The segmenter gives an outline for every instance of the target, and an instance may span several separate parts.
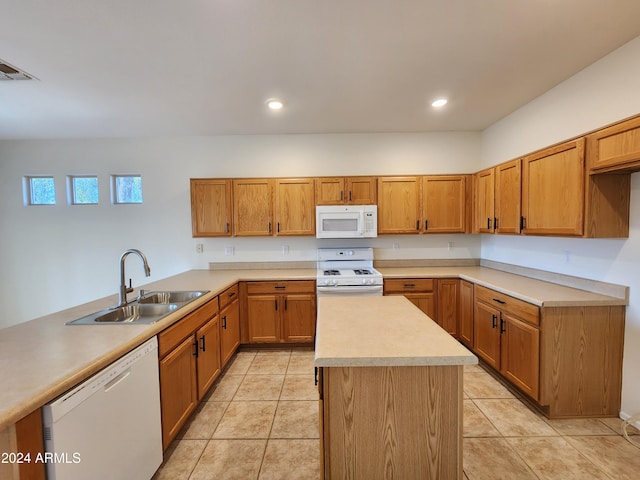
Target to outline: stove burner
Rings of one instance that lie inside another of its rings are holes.
[[[329,270],[324,270],[323,274],[328,276],[332,276],[339,275],[341,274],[339,270],[333,269]]]
[[[369,270],[363,269],[355,269],[354,271],[356,275],[370,275],[373,273]]]

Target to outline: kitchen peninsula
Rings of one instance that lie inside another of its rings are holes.
[[[478,363],[477,358],[405,298],[388,297],[326,297],[318,300],[318,309],[315,364],[319,369],[321,452],[324,478],[381,478],[385,476],[401,478],[462,478],[462,404],[463,366]]]

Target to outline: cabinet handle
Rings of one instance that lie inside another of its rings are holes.
[[[277,233],[281,232],[280,231],[280,224],[281,223],[277,222]]]
[[[425,224],[424,227],[425,231],[428,230],[428,220],[425,220]]]
[[[506,302],[496,298],[493,298],[493,302],[494,301],[502,305],[505,305],[506,303]]]
[[[352,191],[349,191],[349,200],[351,203],[352,199]]]
[[[319,385],[318,384],[318,367],[314,367],[315,386]]]
[[[193,343],[194,349],[193,357],[194,355],[197,359],[199,355],[198,352],[198,343],[197,338],[196,341]]]
[[[227,221],[225,229],[225,233],[229,233],[229,224]]]
[[[414,283],[405,283],[403,286],[407,288],[412,288],[416,286],[416,284]]]
[[[526,229],[526,218],[523,216],[521,216],[520,225],[520,230],[522,230]]]
[[[286,285],[277,285],[273,287],[276,289],[286,289]]]
[[[418,230],[419,232],[420,226],[420,220],[417,220],[416,223],[416,230]]]
[[[222,328],[225,329],[227,328],[227,317],[226,315],[222,317]]]
[[[494,228],[496,231],[499,227],[498,226],[498,218],[496,217],[494,217]]]
[[[235,294],[235,292],[230,292],[229,294],[228,292],[228,297],[230,298],[234,296]]]
[[[340,194],[340,201],[343,201],[344,199],[344,191],[341,191]]]
[[[285,296],[284,303],[284,309],[286,312],[287,308],[287,299]]]
[[[270,234],[272,233],[272,229],[271,222],[268,222],[268,233]]]
[[[487,218],[487,230],[491,230],[491,219],[489,218]]]
[[[501,334],[505,332],[506,330],[505,326],[505,322],[503,318],[501,318],[500,321],[500,332]]]
[[[200,337],[201,345],[201,351],[204,352],[206,351],[205,342],[205,337],[204,335]]]
[[[278,300],[277,298],[274,300],[275,304],[275,310],[278,311]]]
[[[494,314],[492,314],[492,329],[495,329],[497,326],[497,316]]]

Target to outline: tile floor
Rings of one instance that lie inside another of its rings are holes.
[[[319,479],[319,450],[317,390],[314,384],[313,350],[240,351],[166,453],[164,462],[152,480]],[[533,411],[510,390],[479,366],[465,367],[464,388],[464,471],[466,480],[593,479],[623,480],[640,479],[640,449],[629,443],[620,433],[621,420],[614,419],[548,420]],[[640,432],[632,428],[635,442],[640,444]]]

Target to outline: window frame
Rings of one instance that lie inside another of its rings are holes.
[[[113,205],[139,205],[144,202],[142,186],[142,174],[110,174],[111,194],[111,201]],[[140,201],[119,201],[118,198],[119,194],[118,185],[118,178],[140,178]]]
[[[98,205],[100,200],[100,195],[99,180],[97,175],[67,175],[67,198],[69,205],[75,206],[76,205]],[[76,189],[75,180],[83,178],[91,178],[95,179],[96,183],[96,192],[97,198],[95,202],[78,202],[76,198]]]
[[[57,205],[57,195],[55,181],[55,177],[52,175],[25,175],[23,178],[23,200],[25,206],[53,206]],[[40,203],[35,201],[33,183],[31,182],[35,179],[49,179],[52,181],[53,191],[53,203]]]

